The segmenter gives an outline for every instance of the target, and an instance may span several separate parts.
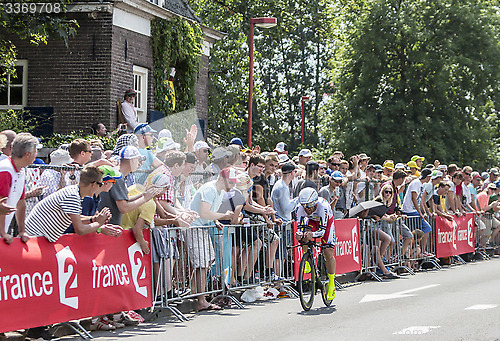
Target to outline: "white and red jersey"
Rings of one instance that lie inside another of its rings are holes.
[[[302,205],[298,205],[296,212],[297,224],[298,228],[305,227],[311,229],[314,238],[319,238],[320,236],[324,245],[335,245],[335,235],[334,216],[330,204],[323,198],[319,196],[315,211],[309,215],[305,211]]]
[[[7,197],[6,204],[13,207],[17,206],[18,201],[25,198],[25,172],[21,169],[17,170],[11,158],[8,157],[0,161],[0,198]],[[5,232],[7,232],[15,212],[13,212],[4,217],[4,224]]]

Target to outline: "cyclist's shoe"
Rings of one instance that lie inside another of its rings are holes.
[[[311,266],[309,262],[305,262],[304,269],[304,273],[308,274],[309,273],[311,272]]]
[[[334,284],[333,286],[327,285],[328,292],[327,293],[327,300],[331,301],[332,300],[336,297],[336,289]]]

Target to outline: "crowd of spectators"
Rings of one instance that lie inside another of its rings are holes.
[[[272,151],[263,151],[257,146],[247,149],[240,138],[233,138],[227,146],[211,146],[205,141],[196,141],[197,131],[194,125],[187,133],[183,152],[167,129],[157,132],[146,123],[138,123],[123,130],[113,150],[104,150],[98,140],[77,139],[53,151],[47,161],[50,167],[33,168],[26,166],[44,162],[36,158],[40,142],[30,133],[0,132],[0,236],[7,248],[16,235],[26,243],[32,236],[43,236],[53,243],[65,233],[101,233],[119,238],[123,230],[131,230],[145,255],[152,253],[154,281],[158,281],[160,260],[165,260],[167,280],[179,257],[177,243],[167,232],[170,226],[183,228],[183,234],[178,236],[186,247],[189,263],[193,271],[190,291],[197,294],[197,310],[220,310],[220,306],[207,300],[203,293],[206,286],[208,268],[216,261],[214,230],[224,230],[226,225],[243,225],[236,233],[234,248],[226,259],[233,257],[230,279],[231,283],[250,283],[255,277],[255,261],[262,247],[266,245],[265,276],[271,280],[278,278],[277,271],[281,266],[276,255],[280,243],[290,243],[278,233],[279,227],[293,221],[299,193],[305,188],[314,188],[329,204],[336,220],[351,217],[350,210],[363,202],[374,200],[386,206],[386,213],[377,215],[364,210],[356,216],[373,219],[381,224],[374,226],[377,243],[377,264],[385,278],[398,278],[383,263],[387,250],[401,245],[402,251],[409,259],[415,255],[432,256],[428,247],[431,220],[437,216],[447,219],[473,212],[480,216],[478,223],[481,245],[495,244],[500,228],[498,195],[500,190],[499,170],[493,167],[485,172],[474,171],[470,166],[444,165],[437,160],[427,165],[424,157],[416,155],[406,162],[386,160],[376,165],[366,153],[346,157],[338,150],[325,160],[315,159],[309,149],[303,149],[296,155],[289,155],[286,143],[280,141]],[[121,312],[118,319],[111,316],[97,317],[92,320],[92,328],[110,330],[127,322],[136,323],[133,313]],[[401,232],[401,244],[381,222],[392,222],[401,218],[406,220]],[[247,223],[263,223],[269,228],[264,234],[256,233]],[[143,231],[149,228],[155,241],[151,246],[144,238]],[[94,129],[104,136],[107,132],[103,124],[95,124]],[[169,282],[167,296],[174,297],[177,289]]]

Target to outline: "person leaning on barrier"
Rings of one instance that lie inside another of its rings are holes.
[[[222,213],[217,212],[222,201],[224,192],[229,192],[238,182],[236,171],[232,168],[224,168],[218,175],[217,180],[210,181],[199,188],[194,197],[191,203],[191,209],[199,214],[199,218],[192,223],[191,227],[202,227],[215,226],[222,228],[218,220],[223,219],[231,220],[235,212],[229,211]],[[195,269],[195,277],[192,282],[192,292],[201,293],[205,290],[206,282],[207,269],[211,264],[215,256],[211,240],[207,230],[190,228],[186,234],[186,241],[189,257],[192,264]],[[197,310],[221,310],[220,306],[208,303],[204,294],[199,294],[197,302]]]
[[[430,181],[431,175],[430,168],[422,170],[420,178],[412,181],[408,187],[403,202],[403,213],[410,218],[409,223],[412,223],[412,229],[417,228],[421,228],[424,233],[424,237],[422,239],[422,243],[421,247],[424,254],[430,256],[432,255],[426,252],[427,242],[429,234],[431,231],[431,227],[428,222],[426,213],[421,210],[420,201],[421,203],[424,186],[425,183]]]
[[[449,221],[453,221],[453,216],[447,213],[445,205],[446,196],[448,193],[450,185],[449,182],[444,181],[440,181],[435,187],[433,191],[432,202],[433,211],[436,215],[444,218]],[[442,172],[438,171],[437,172],[442,174]]]
[[[11,157],[7,157],[0,162],[0,198],[7,198],[4,205],[16,208],[16,212],[13,211],[6,215],[0,215],[0,235],[7,244],[12,243],[12,237],[8,232],[10,224],[15,214],[20,236],[23,242],[27,242],[29,238],[25,230],[25,214],[26,210],[25,197],[25,176],[24,167],[32,164],[37,155],[37,147],[38,141],[35,137],[28,133],[20,133],[14,139],[12,143]]]
[[[129,198],[127,187],[124,178],[130,173],[136,172],[143,158],[136,147],[130,146],[122,148],[119,154],[120,161],[119,170],[122,174],[123,178],[118,179],[109,191],[101,193],[101,200],[98,207],[101,209],[108,207],[110,211],[111,215],[110,223],[121,226],[123,214],[130,212],[152,199],[160,191],[155,188],[150,188],[143,193]]]
[[[109,209],[105,208],[100,211],[95,217],[81,216],[82,210],[81,200],[86,196],[92,197],[96,191],[102,184],[102,171],[94,166],[85,166],[80,173],[80,177],[79,184],[68,186],[46,197],[35,206],[26,221],[26,232],[33,236],[44,236],[51,242],[55,242],[72,223],[78,236],[94,232],[117,237],[121,235],[121,227],[116,225],[106,224],[110,218],[110,214]]]

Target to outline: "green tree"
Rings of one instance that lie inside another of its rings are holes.
[[[0,86],[5,83],[8,75],[15,75],[14,63],[16,59],[16,48],[12,41],[13,36],[23,40],[29,40],[33,45],[46,44],[49,38],[54,38],[63,39],[67,44],[70,37],[76,34],[76,29],[78,25],[75,20],[69,20],[65,18],[64,13],[67,5],[72,0],[48,0],[43,2],[32,0],[13,0],[0,4]],[[53,4],[50,10],[54,13],[48,13],[47,3]]]
[[[323,112],[321,131],[325,137],[325,147],[344,150],[348,154],[366,152],[380,162],[384,159],[407,160],[415,153],[449,162],[467,163],[480,167],[497,160],[495,131],[499,101],[500,72],[499,19],[497,8],[488,1],[450,0],[424,0],[420,1],[386,0],[371,0],[341,13],[344,23],[337,48],[333,76],[335,92]]]
[[[318,113],[325,87],[328,82],[327,73],[330,56],[328,45],[331,40],[330,28],[332,20],[328,2],[322,0],[315,2],[280,0],[271,2],[262,0],[241,2],[232,0],[214,1],[203,0],[196,2],[192,1],[191,5],[204,24],[229,34],[227,38],[215,44],[210,61],[210,87],[209,128],[228,137],[239,136],[245,139],[248,113],[248,46],[249,20],[254,17],[272,16],[277,17],[278,26],[268,29],[255,29],[253,120],[253,142],[268,150],[272,150],[277,142],[286,141],[292,150],[299,147],[300,140],[301,96],[308,95],[313,98],[306,106],[307,144],[315,144],[317,140]]]

